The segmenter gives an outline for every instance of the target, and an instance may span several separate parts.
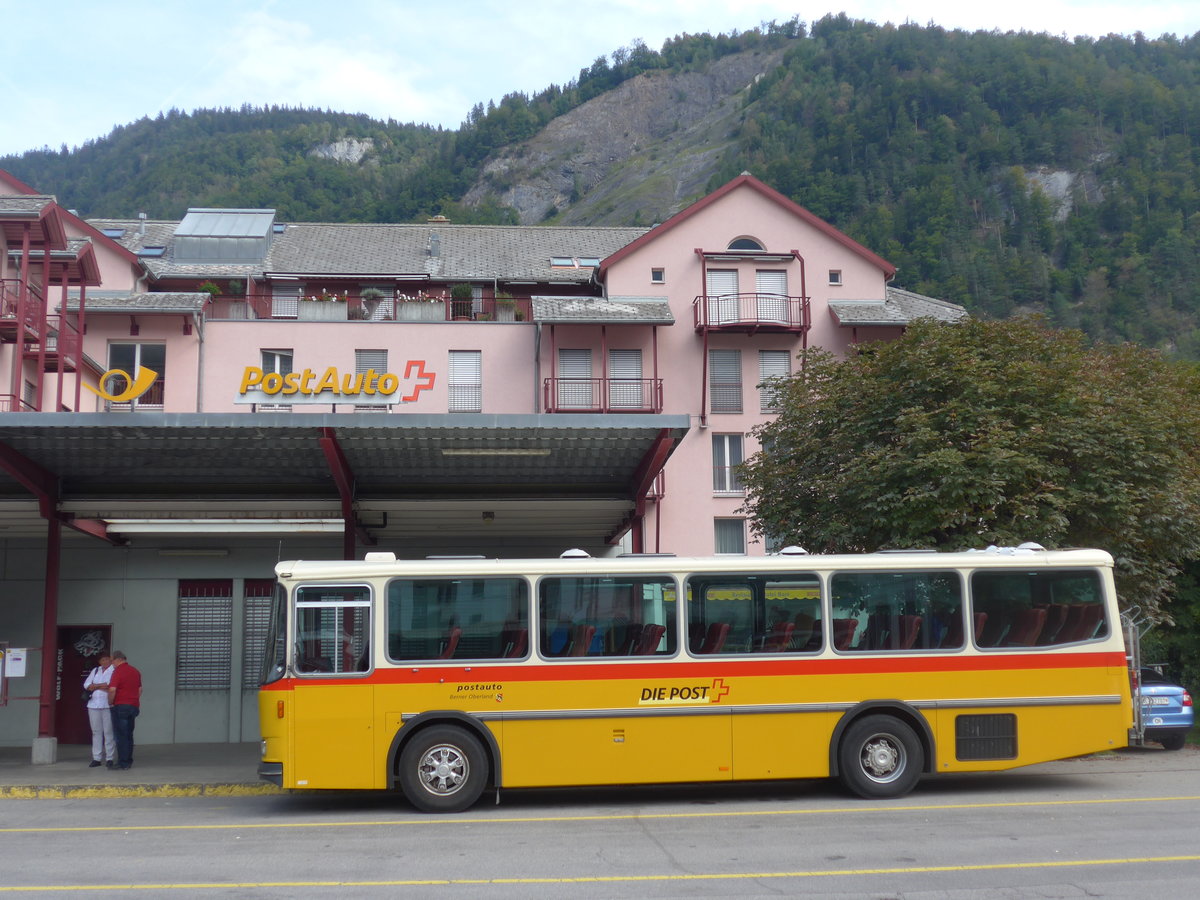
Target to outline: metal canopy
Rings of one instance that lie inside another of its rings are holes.
[[[358,521],[367,529],[387,527],[387,510],[424,508],[433,518],[424,525],[452,530],[480,522],[482,508],[522,514],[529,528],[536,527],[537,510],[554,510],[558,529],[583,528],[590,533],[613,533],[627,520],[645,483],[647,459],[660,460],[664,443],[671,450],[687,432],[688,416],[602,415],[486,415],[65,413],[0,416],[0,442],[56,478],[60,508],[82,518],[150,517],[156,519],[221,518],[234,510],[267,518],[338,515],[339,479],[349,479]],[[9,472],[0,468],[0,528],[6,536],[43,536],[46,529],[28,489]],[[332,469],[320,441],[331,432],[345,458],[346,474]]]

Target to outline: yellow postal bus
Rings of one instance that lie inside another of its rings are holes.
[[[422,811],[459,811],[473,804],[485,789],[836,777],[862,797],[899,797],[925,773],[997,770],[1126,746],[1134,716],[1109,554],[1094,550],[1051,551],[1024,545],[961,553],[917,552],[816,556],[791,548],[777,556],[692,558],[657,556],[592,558],[576,550],[550,560],[437,559],[399,562],[391,553],[368,553],[364,561],[281,561],[260,701],[263,779],[293,789],[398,789]]]

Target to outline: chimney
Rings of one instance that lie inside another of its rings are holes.
[[[138,215],[139,223],[138,234],[142,236],[146,235],[146,224],[147,214],[144,212],[139,212]]]

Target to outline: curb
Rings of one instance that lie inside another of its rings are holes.
[[[111,799],[115,798],[220,796],[228,797],[285,794],[284,789],[266,783],[222,784],[178,783],[171,784],[89,785],[17,785],[0,786],[0,798],[17,799]]]

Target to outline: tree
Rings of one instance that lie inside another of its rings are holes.
[[[1047,547],[1090,546],[1110,550],[1117,562],[1118,588],[1123,598],[1159,618],[1179,566],[1200,556],[1200,378],[1193,366],[1165,361],[1157,352],[1138,347],[1091,344],[1082,333],[1051,330],[1039,318],[953,324],[916,322],[899,341],[861,345],[842,361],[820,351],[808,353],[799,372],[781,385],[781,415],[755,431],[765,449],[744,465],[747,505],[759,532],[821,552],[927,547],[965,548],[1036,541]]]

